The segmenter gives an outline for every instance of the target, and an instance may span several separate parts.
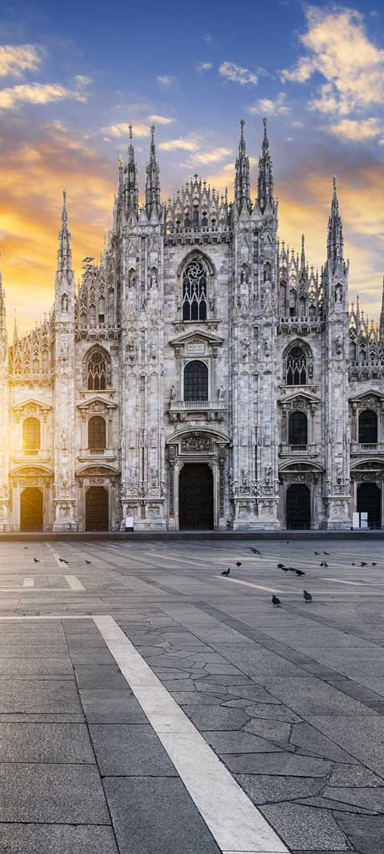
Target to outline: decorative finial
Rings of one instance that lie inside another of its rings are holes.
[[[129,125],[129,137],[132,141],[132,125]]]

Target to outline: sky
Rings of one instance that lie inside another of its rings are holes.
[[[63,186],[66,190],[76,278],[79,284],[84,256],[99,257],[110,223],[117,180],[117,151],[124,157],[128,142],[128,126],[132,123],[142,198],[151,124],[155,124],[163,200],[172,195],[195,173],[232,197],[234,169],[241,117],[245,120],[245,135],[255,189],[262,134],[262,116],[267,116],[279,211],[279,235],[298,251],[305,232],[308,262],[319,268],[325,261],[327,222],[332,190],[332,175],[336,175],[345,236],[345,254],[350,260],[350,299],[359,298],[368,315],[377,318],[380,309],[384,256],[384,4],[378,0],[340,5],[279,0],[242,0],[241,5],[227,0],[194,0],[193,5],[171,0],[109,0],[21,3],[3,3],[0,12],[0,249],[9,325],[12,329],[16,309],[19,332],[32,327],[52,305]]]

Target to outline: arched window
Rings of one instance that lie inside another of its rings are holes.
[[[377,415],[375,411],[366,409],[359,416],[359,443],[364,444],[376,444],[378,440],[377,438],[378,432],[377,419]]]
[[[93,351],[88,358],[87,363],[87,386],[89,390],[105,390],[107,383],[107,366],[106,359],[103,353],[98,351]]]
[[[196,360],[187,363],[184,372],[184,401],[204,401],[208,400],[208,368],[203,362]]]
[[[202,262],[195,260],[187,265],[183,274],[183,320],[206,320],[207,312],[207,272],[205,267]]]
[[[306,385],[307,381],[306,356],[303,349],[299,346],[295,346],[290,350],[287,360],[286,384],[290,386]]]
[[[104,418],[100,416],[93,416],[88,423],[88,448],[93,453],[104,451],[106,447],[106,423]]]
[[[288,431],[288,441],[291,446],[307,446],[307,437],[308,433],[307,426],[307,417],[305,413],[300,411],[295,411],[289,416]]]
[[[37,453],[40,448],[40,423],[38,419],[33,417],[28,417],[23,424],[23,447],[25,451],[32,454]]]

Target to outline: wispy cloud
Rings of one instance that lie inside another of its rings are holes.
[[[200,72],[208,71],[208,70],[212,69],[213,65],[213,63],[209,62],[201,62],[196,65],[196,70]]]
[[[184,150],[193,152],[198,150],[200,146],[194,141],[181,138],[176,138],[176,139],[165,141],[160,143],[159,146],[160,149],[166,151]]]
[[[209,152],[205,152],[194,155],[192,161],[201,164],[207,164],[219,161],[231,155],[231,150],[227,148],[219,147]]]
[[[22,84],[0,90],[0,112],[16,109],[24,103],[39,105],[70,99],[85,102],[87,99],[87,93],[81,89],[72,89],[60,84],[46,84],[32,83],[30,84]]]
[[[323,10],[319,8],[310,7],[306,10],[308,29],[299,39],[305,50],[294,68],[283,70],[281,76],[283,81],[306,83],[317,73],[321,75],[325,81],[316,92],[310,103],[310,108],[326,113],[337,112],[342,115],[347,115],[357,109],[364,109],[374,104],[381,104],[384,96],[384,50],[380,49],[370,40],[365,28],[363,16],[355,10],[343,8]]]
[[[226,61],[219,66],[219,74],[225,78],[233,82],[239,83],[243,85],[250,84],[256,85],[258,82],[258,78],[257,74],[244,67],[239,66],[232,62]]]
[[[274,115],[287,115],[290,113],[290,109],[287,103],[287,98],[285,93],[280,93],[275,100],[267,98],[262,98],[248,108],[251,114]]]
[[[156,78],[159,84],[165,86],[169,86],[173,83],[174,77],[169,75],[163,74],[165,75],[157,75]]]
[[[20,77],[25,71],[35,71],[39,69],[42,63],[44,55],[43,48],[39,45],[26,44],[22,45],[0,45],[0,77],[9,76]]]
[[[171,118],[156,114],[152,114],[148,116],[148,117],[151,122],[162,125],[167,125],[174,122],[176,120],[173,118]]]
[[[360,120],[342,119],[328,126],[324,129],[347,141],[362,142],[373,139],[381,135],[384,131],[384,126],[383,122],[376,118],[369,118]]]
[[[120,123],[116,123],[104,128],[104,132],[115,138],[123,137],[128,136],[130,131],[130,127],[132,127],[132,131],[134,136],[139,137],[148,137],[150,134],[150,128],[148,125],[137,123],[130,125],[127,123],[124,122]]]

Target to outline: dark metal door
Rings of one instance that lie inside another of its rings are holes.
[[[31,487],[27,487],[22,491],[21,496],[20,512],[21,520],[21,531],[43,531],[43,496],[40,489]]]
[[[308,487],[304,484],[291,484],[287,490],[287,528],[292,529],[309,529],[311,524],[310,509],[310,492]]]
[[[368,528],[381,528],[381,491],[375,482],[369,482],[360,485],[357,490],[357,512],[368,512]]]
[[[188,530],[195,529],[200,530],[213,529],[213,478],[211,468],[206,464],[191,464],[187,463],[180,472],[179,483],[179,525],[180,529]]]
[[[86,531],[105,531],[109,529],[108,510],[108,495],[107,490],[103,487],[98,487],[94,486],[89,488],[86,494]]]

